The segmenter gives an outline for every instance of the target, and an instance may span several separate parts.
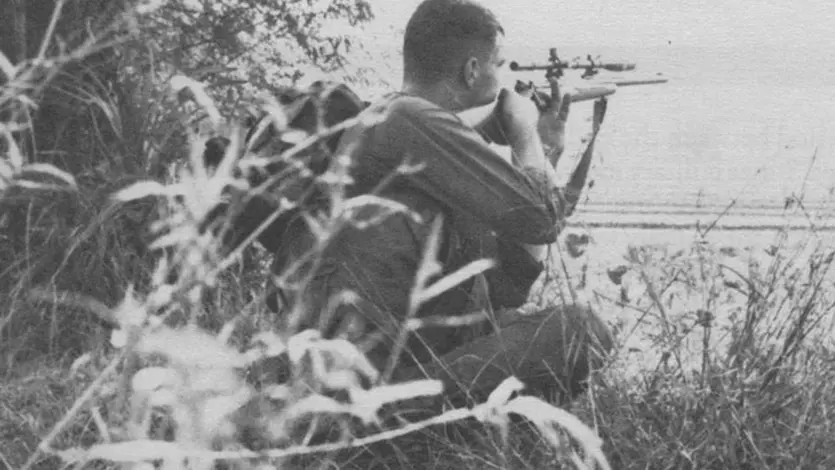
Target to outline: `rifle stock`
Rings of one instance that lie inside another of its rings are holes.
[[[660,76],[648,78],[613,78],[601,79],[593,82],[589,81],[589,87],[583,87],[583,89],[591,88],[592,85],[614,85],[618,88],[628,86],[660,84],[667,83],[670,79]],[[548,83],[536,84],[536,88],[545,88],[550,87]]]
[[[563,92],[569,94],[572,103],[577,102],[591,100],[614,94],[617,90],[617,85],[609,83],[589,83],[588,85],[577,87],[566,87]],[[490,104],[462,111],[457,114],[462,121],[471,127],[478,127],[486,121],[494,112],[497,102],[495,101]]]
[[[623,78],[617,79],[612,79],[606,80],[606,83],[610,83],[615,85],[619,87],[626,86],[646,85],[653,84],[659,84],[666,83],[670,80],[662,76],[657,76],[653,78],[637,79],[627,79]]]

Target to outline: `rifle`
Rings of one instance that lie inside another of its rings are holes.
[[[609,78],[594,81],[590,80],[602,70],[618,73],[634,71],[637,67],[636,63],[620,62],[603,62],[593,59],[591,55],[587,55],[587,64],[580,63],[578,57],[571,62],[560,60],[556,48],[550,48],[547,63],[522,65],[515,61],[510,63],[510,70],[515,72],[538,71],[545,71],[546,80],[553,77],[559,80],[565,77],[565,70],[583,70],[580,82],[574,82],[561,87],[561,93],[569,93],[572,103],[603,98],[614,94],[619,87],[658,84],[665,83],[669,80],[659,73],[649,78]],[[457,114],[471,127],[477,127],[492,115],[496,102],[487,105],[463,111]],[[515,90],[520,93],[532,91],[531,98],[541,110],[543,106],[541,94],[550,95],[550,85],[546,83],[541,85],[536,85],[531,81],[525,82],[517,79]]]
[[[571,193],[571,199],[566,216],[571,215],[587,180],[592,158],[595,140],[606,111],[607,97],[615,93],[619,87],[663,83],[669,81],[659,74],[652,78],[634,79],[627,78],[609,79],[602,81],[591,81],[602,69],[611,72],[627,72],[635,70],[636,63],[606,63],[593,60],[591,55],[587,55],[588,64],[581,64],[577,61],[571,63],[560,60],[556,48],[550,48],[548,63],[521,65],[515,61],[510,63],[510,70],[516,72],[543,70],[547,79],[554,78],[558,80],[563,78],[566,70],[584,70],[579,82],[567,87],[560,83],[560,94],[568,94],[572,103],[589,100],[596,100],[595,105],[596,124],[588,143],[565,188],[567,197]],[[495,101],[487,105],[459,112],[458,116],[472,127],[478,127],[492,116],[497,103]],[[530,82],[516,81],[515,90],[519,93],[531,92],[530,97],[541,111],[545,105],[543,99],[550,99],[550,84],[537,86]],[[546,251],[544,246],[522,245],[523,249],[540,261],[543,260]],[[552,164],[556,165],[559,155],[549,158]]]

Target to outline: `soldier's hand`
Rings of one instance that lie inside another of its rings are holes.
[[[490,140],[499,145],[514,146],[527,139],[537,130],[539,115],[537,108],[530,99],[512,90],[502,89],[499,94],[493,114],[479,130]]]
[[[563,94],[560,89],[559,83],[555,77],[549,77],[550,95],[538,91],[535,100],[539,104],[540,116],[537,127],[549,161],[555,166],[565,148],[565,129],[571,105],[571,95],[567,93]]]

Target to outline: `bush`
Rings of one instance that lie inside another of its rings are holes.
[[[388,420],[388,407],[407,399],[441,394],[440,382],[431,381],[363,387],[361,382],[375,383],[380,375],[356,347],[344,340],[324,340],[315,331],[285,332],[270,324],[246,285],[235,288],[222,276],[244,256],[249,244],[227,253],[222,247],[220,232],[203,227],[208,215],[237,187],[240,197],[231,197],[232,212],[253,193],[245,171],[235,163],[244,130],[237,115],[220,106],[203,84],[162,64],[156,70],[122,67],[118,99],[103,92],[83,95],[106,116],[110,134],[106,137],[93,119],[79,141],[95,137],[104,144],[80,163],[61,168],[62,161],[29,163],[30,152],[18,145],[26,127],[4,126],[3,202],[16,221],[9,224],[11,270],[6,272],[9,312],[3,321],[4,334],[13,339],[7,375],[15,380],[0,393],[11,424],[3,433],[27,435],[1,457],[23,467],[110,462],[146,468],[159,461],[177,468],[212,468],[216,462],[238,468],[261,466],[267,461],[284,466],[297,456],[325,456],[415,433],[429,427],[474,418],[507,433],[511,414],[525,416],[566,459],[581,467],[595,461],[605,466],[597,436],[573,416],[534,397],[511,397],[522,385],[511,377],[484,404],[471,409],[457,409],[411,424]],[[311,216],[323,231],[314,258],[342,224],[355,223],[354,209],[364,205],[383,205],[396,212],[404,209],[373,195],[345,201],[346,167],[338,158],[318,179],[331,201],[329,212]],[[32,64],[7,62],[3,108],[13,124],[35,101],[24,90],[44,87],[34,70],[44,66],[59,68],[63,61],[42,58]],[[46,328],[33,314],[45,303],[52,309],[48,351],[66,355],[70,376],[53,373],[38,377],[23,367],[41,370],[35,361],[45,349],[26,350]],[[415,298],[425,301],[489,266],[481,261],[430,285],[423,284],[438,271],[431,249],[421,268]],[[291,375],[288,379],[257,389],[241,374],[254,363],[276,356],[287,351]],[[205,166],[201,156],[206,140],[218,134],[232,139],[224,161],[213,172]],[[92,39],[70,54],[76,60],[103,46]],[[222,303],[206,302],[208,292],[232,293],[224,312]],[[308,135],[292,150],[316,144],[324,135]],[[24,409],[25,419],[17,419],[10,405]],[[271,111],[280,123],[282,107],[273,105]],[[119,20],[136,27],[136,18],[129,15]],[[281,196],[286,188],[280,184],[270,189]],[[177,162],[178,148],[191,158]],[[127,143],[133,144],[129,153],[116,151]],[[73,395],[71,407],[65,400],[61,395]],[[95,332],[88,342],[76,340]],[[420,328],[422,323],[413,321],[408,328]],[[78,335],[68,329],[79,324]],[[57,190],[68,196],[56,199]]]

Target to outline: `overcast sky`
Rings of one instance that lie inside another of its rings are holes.
[[[835,49],[835,0],[739,0],[723,2],[716,0],[482,0],[484,4],[492,8],[500,18],[508,32],[508,39],[515,43],[522,38],[534,47],[555,44],[566,46],[622,46],[663,45],[688,45],[748,47],[763,46],[796,48],[809,47],[818,51]],[[391,25],[402,28],[420,0],[372,0],[380,27]]]

